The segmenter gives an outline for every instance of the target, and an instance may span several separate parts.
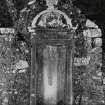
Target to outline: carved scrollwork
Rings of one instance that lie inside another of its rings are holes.
[[[67,24],[66,20],[63,15],[53,12],[50,12],[43,14],[40,18],[37,24],[37,26],[46,27],[63,27],[67,26]]]

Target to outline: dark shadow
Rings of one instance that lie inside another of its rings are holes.
[[[57,105],[67,105],[63,102],[65,101],[59,100],[61,101],[58,101]]]

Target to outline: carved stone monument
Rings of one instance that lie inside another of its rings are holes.
[[[71,19],[63,12],[54,7],[57,5],[58,1],[56,0],[46,0],[46,4],[48,7],[47,9],[41,12],[33,19],[30,29],[31,29],[32,39],[32,59],[31,84],[31,88],[30,105],[57,105],[59,104],[72,105],[73,98],[72,87],[72,76],[73,62],[74,40],[75,33],[73,29],[72,28]]]

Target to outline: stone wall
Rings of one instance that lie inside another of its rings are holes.
[[[93,27],[92,26],[92,25],[87,24],[86,26],[87,28],[79,33],[76,38],[75,45],[74,63],[73,78],[73,87],[74,101],[74,105],[104,105],[105,101],[104,96],[104,88],[105,82],[104,75],[105,75],[102,71],[102,48],[101,31],[97,25]],[[0,104],[3,105],[15,105],[13,104],[20,105],[29,105],[30,85],[30,79],[31,51],[30,52],[31,48],[30,42],[31,43],[28,39],[30,37],[24,37],[24,35],[22,34],[16,34],[13,29],[4,28],[0,28]]]
[[[29,78],[29,65],[26,55],[27,57],[26,53],[30,53],[29,52],[27,48],[26,43],[21,40],[18,40],[15,35],[16,35],[14,29],[12,28],[0,28],[0,105],[15,105],[13,104],[22,105],[29,105],[29,85],[30,87]],[[21,52],[22,50],[24,52]],[[20,50],[21,48],[21,51]],[[29,59],[29,56],[28,57]]]
[[[104,105],[105,102],[104,97],[104,85],[103,78],[104,78],[102,70],[102,40],[101,38],[102,34],[100,28],[94,23],[89,20],[87,20],[86,26],[87,28],[80,34],[83,34],[84,45],[83,42],[80,48],[83,48],[78,52],[83,52],[82,56],[81,57],[79,53],[79,56],[74,58],[74,74],[73,72],[74,78],[74,96],[75,100],[74,104],[77,105]],[[76,49],[79,49],[79,47],[76,47]],[[82,42],[81,39],[78,41]],[[76,52],[77,54],[77,51]]]
[[[8,105],[9,95],[10,93],[11,95],[11,91],[10,90],[12,81],[11,81],[13,78],[12,72],[11,61],[11,54],[12,56],[11,49],[11,45],[12,39],[14,32],[14,30],[10,28],[0,28],[0,104],[3,105]]]

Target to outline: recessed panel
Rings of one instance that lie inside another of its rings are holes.
[[[67,76],[66,71],[67,71],[66,68],[66,47],[64,46],[57,46],[45,45],[41,45],[37,47],[36,61],[37,61],[37,90],[36,88],[37,96],[37,104],[52,105],[58,105],[58,103],[63,103],[64,105],[65,101],[65,99],[66,91],[65,93],[66,87],[66,74]]]

